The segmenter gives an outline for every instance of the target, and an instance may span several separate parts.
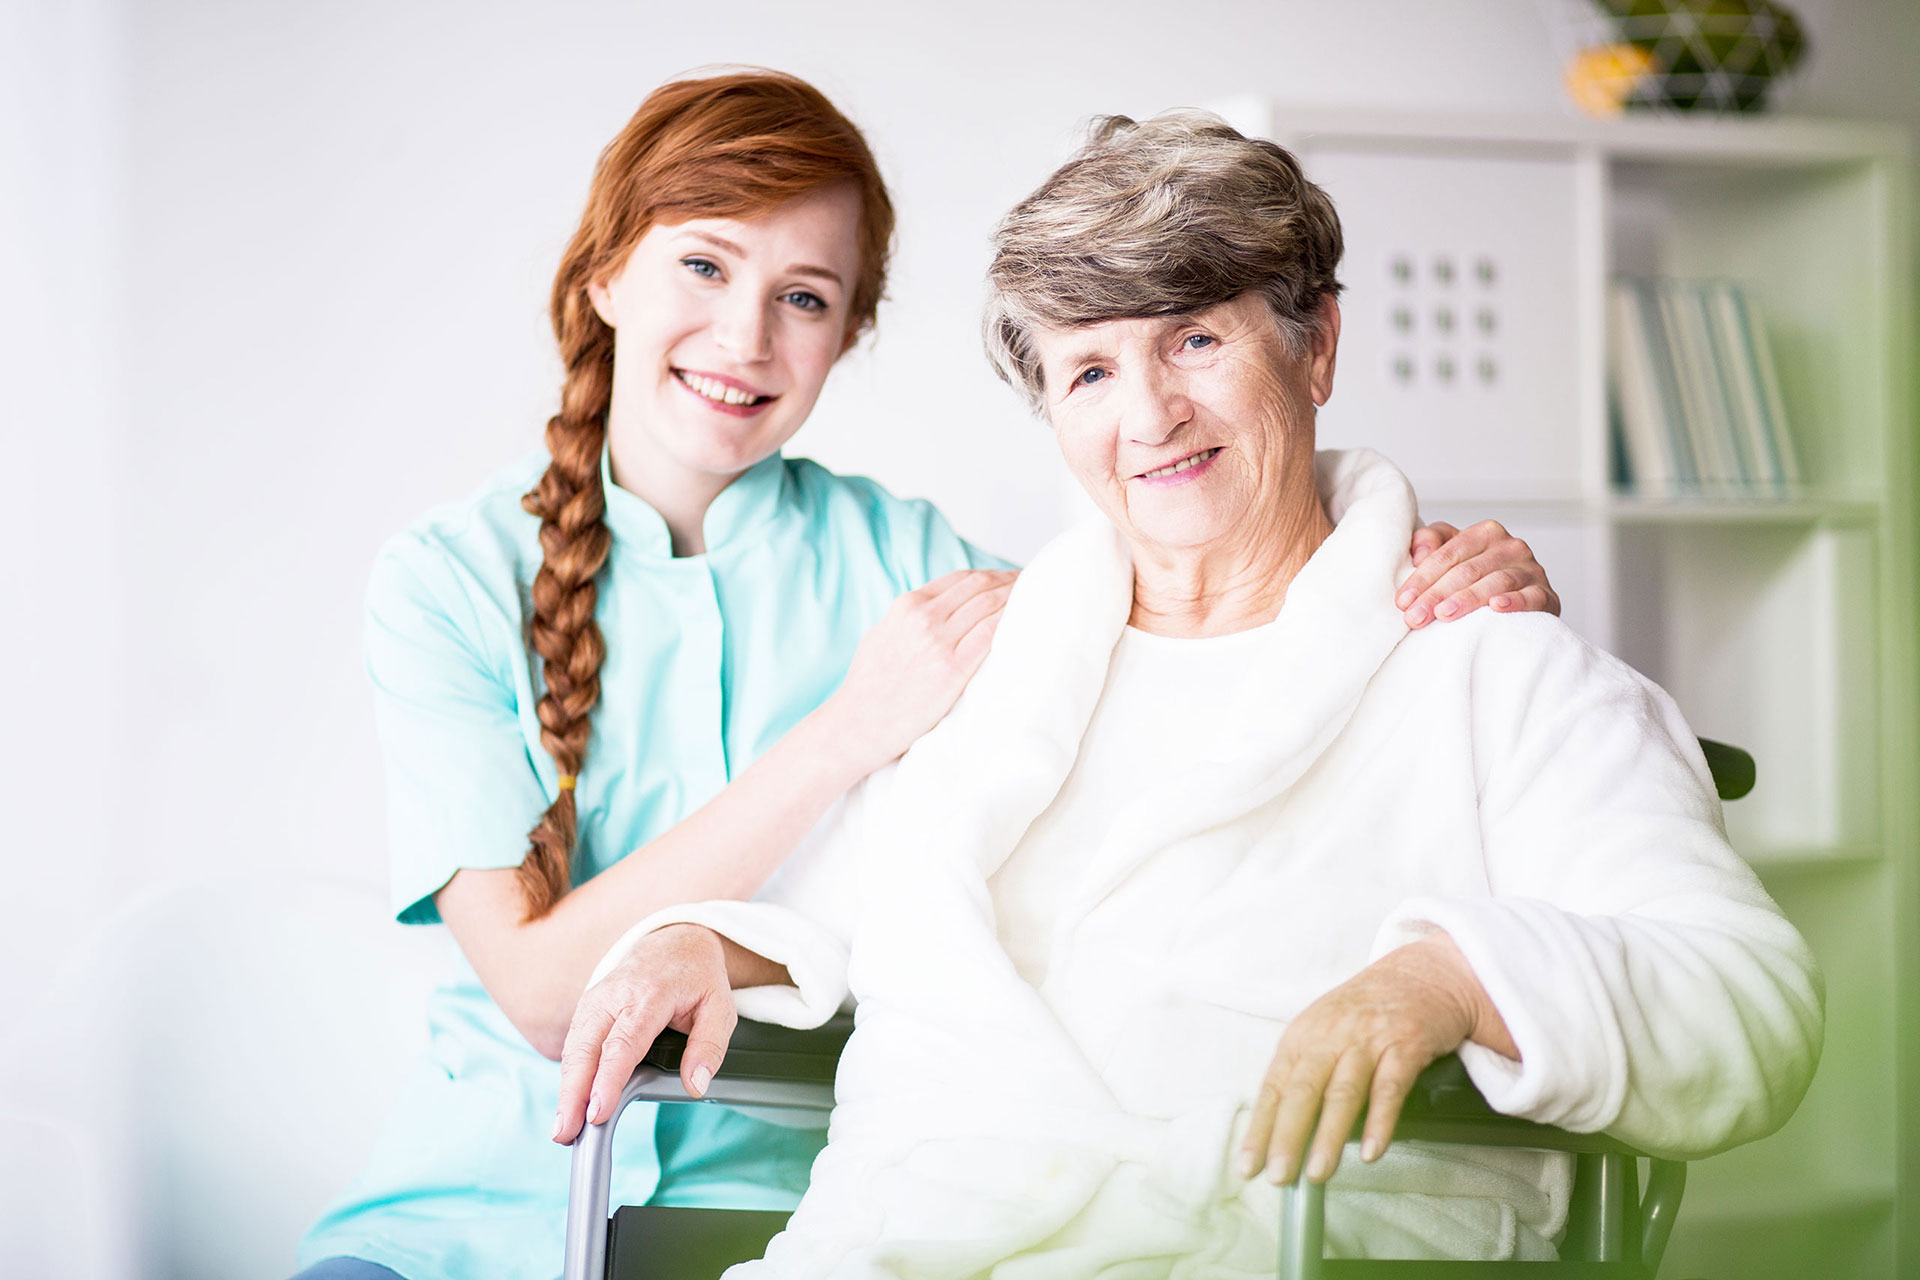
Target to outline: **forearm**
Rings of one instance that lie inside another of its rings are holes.
[[[462,872],[438,895],[441,909],[486,988],[529,1042],[548,1056],[557,1055],[581,993],[600,958],[636,922],[662,909],[692,902],[752,897],[827,811],[870,767],[845,751],[832,701],[812,713],[715,797],[676,826],[562,897],[551,914],[524,922],[524,904],[514,871]],[[485,928],[462,928],[462,920],[485,921]]]
[[[759,986],[790,985],[791,979],[785,966],[766,957],[737,942],[723,932],[704,925],[689,922],[664,925],[650,932],[663,935],[673,930],[694,930],[709,935],[720,947],[730,989],[737,990]]]
[[[830,701],[807,717],[712,799],[680,823],[565,896],[549,918],[557,929],[592,933],[589,964],[634,921],[664,907],[715,899],[746,899],[755,895],[835,802],[872,770],[874,764],[856,759],[845,749],[836,718],[837,704]]]
[[[787,968],[722,936],[721,940],[730,988],[737,990],[754,987],[792,985],[793,980]]]
[[[1506,1022],[1458,945],[1445,930],[1436,930],[1404,949],[1410,954],[1416,952],[1441,975],[1463,1007],[1466,1022],[1471,1028],[1465,1039],[1515,1061],[1522,1057]]]

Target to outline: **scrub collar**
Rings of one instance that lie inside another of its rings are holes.
[[[707,554],[711,555],[737,542],[772,520],[789,500],[790,479],[781,454],[777,452],[744,471],[717,495],[702,520]],[[612,481],[610,446],[604,442],[600,463],[605,505],[605,520],[613,536],[614,555],[630,553],[652,559],[671,560],[671,536],[664,518],[647,502]]]

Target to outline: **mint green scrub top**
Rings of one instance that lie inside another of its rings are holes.
[[[612,553],[598,580],[597,620],[608,643],[588,752],[579,780],[578,883],[685,819],[839,687],[859,640],[898,595],[953,569],[1006,565],[962,541],[928,502],[898,500],[875,483],[776,455],[746,471],[718,496],[705,518],[707,554],[673,559],[663,518],[629,491],[605,484]],[[394,909],[402,923],[438,924],[433,894],[460,868],[515,868],[527,852],[527,834],[556,796],[556,769],[540,742],[535,709],[541,686],[523,637],[539,562],[538,522],[519,505],[548,463],[543,453],[501,474],[470,501],[434,511],[383,547],[371,574],[365,641],[387,786]],[[410,1280],[550,1278],[561,1270],[570,1151],[551,1142],[559,1068],[527,1045],[453,946],[456,972],[429,1001],[430,1047],[406,1084],[366,1169],[301,1242],[299,1266],[340,1254],[383,1264]],[[825,1133],[766,1124],[716,1107],[633,1104],[616,1130],[613,1202],[792,1208]]]

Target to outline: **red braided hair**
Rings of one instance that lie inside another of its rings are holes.
[[[606,642],[595,621],[596,579],[611,549],[600,469],[613,381],[614,331],[594,312],[587,289],[616,275],[640,238],[654,225],[705,217],[752,219],[827,185],[850,181],[859,192],[861,266],[850,299],[848,344],[871,327],[882,293],[895,215],[863,135],[819,91],[796,77],[758,68],[669,83],[653,92],[599,157],[584,213],[556,274],[549,310],[566,372],[559,411],[545,427],[551,463],[522,506],[539,519],[543,562],[533,583],[528,645],[540,659],[545,688],[537,707],[542,742],[563,778],[577,777],[585,762]],[[566,784],[529,836],[531,847],[518,872],[530,920],[545,916],[570,887],[572,857],[578,838],[575,792]]]

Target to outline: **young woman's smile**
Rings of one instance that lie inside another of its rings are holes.
[[[739,380],[716,373],[675,368],[673,376],[708,408],[721,413],[741,417],[751,417],[765,410],[777,398]]]

